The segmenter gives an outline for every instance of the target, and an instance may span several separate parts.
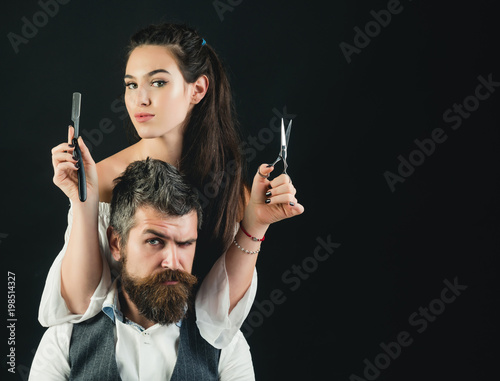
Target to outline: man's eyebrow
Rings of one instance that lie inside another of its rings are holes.
[[[170,238],[161,232],[157,231],[153,229],[145,229],[142,234],[144,235],[151,234],[155,235],[161,238],[167,239]]]
[[[149,76],[149,77],[153,76],[158,73],[162,73],[171,74],[170,72],[164,69],[156,69],[146,74],[145,76]],[[126,74],[124,77],[125,79],[130,78],[130,79],[134,79],[135,77],[129,74]]]
[[[171,238],[161,232],[158,231],[153,229],[147,229],[143,231],[142,235],[152,234],[161,238],[166,239],[167,239]],[[196,242],[197,240],[196,238],[192,238],[184,241],[174,241],[178,244],[188,244]]]

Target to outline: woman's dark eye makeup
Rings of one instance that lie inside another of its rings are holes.
[[[167,81],[163,80],[155,80],[151,82],[154,87],[162,87],[166,85],[167,83]]]
[[[153,87],[157,87],[158,88],[163,87],[169,82],[165,80],[157,80],[159,79],[151,81],[150,85]],[[137,88],[139,86],[134,82],[124,82],[124,86],[128,89],[132,90]]]

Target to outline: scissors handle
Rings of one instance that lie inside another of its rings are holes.
[[[279,157],[271,164],[268,166],[273,166],[273,167],[281,160],[281,156],[277,156]]]

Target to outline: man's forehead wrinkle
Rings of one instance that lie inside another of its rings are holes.
[[[149,234],[156,235],[160,238],[184,243],[190,241],[196,240],[198,233],[197,213],[193,211],[185,215],[179,216],[168,215],[149,206],[144,206],[138,208],[134,216],[134,236],[139,237]]]
[[[160,231],[157,229],[145,228],[142,233],[142,235],[146,235],[153,234],[162,238],[169,239],[170,239],[169,235],[164,233],[165,232]]]
[[[161,220],[152,219],[139,222],[138,226],[143,235],[149,233],[156,234],[167,237],[171,237],[172,235],[176,235],[181,232],[185,230],[185,228],[174,222],[167,221]]]

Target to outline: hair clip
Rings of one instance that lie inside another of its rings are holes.
[[[205,39],[203,39],[201,47],[202,45],[203,47],[206,43]]]

